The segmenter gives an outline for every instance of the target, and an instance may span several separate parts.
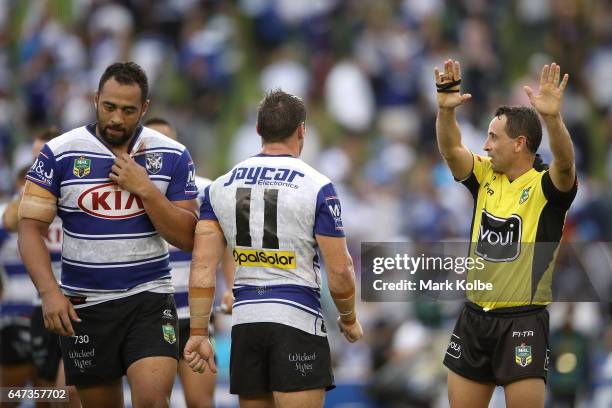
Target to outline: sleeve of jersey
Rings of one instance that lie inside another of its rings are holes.
[[[567,210],[570,206],[574,199],[577,193],[577,186],[578,188],[577,177],[573,186],[569,191],[565,192],[558,190],[554,185],[550,177],[549,171],[545,171],[544,175],[542,177],[542,187],[545,198],[553,205],[560,208]]]
[[[60,193],[60,171],[59,166],[55,159],[55,156],[47,144],[45,144],[36,160],[35,160],[26,176],[26,179],[42,187],[58,197]]]
[[[473,173],[477,180],[479,184],[480,184],[487,174],[492,170],[490,160],[490,158],[481,156],[477,154],[473,154]]]
[[[213,209],[210,199],[210,184],[204,190],[200,208],[200,220],[208,220],[219,221]]]
[[[462,180],[455,180],[461,182],[465,186],[466,186],[473,196],[476,197],[481,183],[487,173],[491,168],[490,163],[490,159],[472,153],[473,159],[473,167],[472,171],[468,177]]]
[[[335,237],[343,237],[345,236],[342,218],[341,205],[334,187],[332,183],[329,183],[321,188],[318,193],[317,198],[315,217],[315,223],[314,232],[319,235]]]
[[[197,199],[198,191],[195,179],[195,166],[187,149],[185,149],[176,163],[174,167],[174,171],[165,196],[171,201],[180,201],[182,200]]]

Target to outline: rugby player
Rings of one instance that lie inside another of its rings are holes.
[[[443,363],[449,368],[448,391],[451,408],[486,408],[496,385],[504,386],[506,406],[519,408],[544,407],[545,383],[548,369],[549,319],[546,305],[552,301],[551,288],[553,267],[567,212],[576,194],[577,184],[572,141],[560,113],[563,93],[569,78],[568,74],[560,78],[560,67],[556,63],[542,67],[538,93],[527,87],[523,87],[533,108],[501,106],[497,109],[490,123],[484,148],[486,157],[472,153],[462,144],[460,131],[455,116],[455,109],[469,99],[472,95],[459,93],[461,74],[459,61],[447,60],[444,64],[444,73],[434,70],[438,94],[438,111],[436,130],[439,149],[454,177],[468,188],[474,199],[470,255],[484,259],[485,267],[482,271],[471,271],[467,280],[476,278],[493,283],[493,291],[467,291],[468,299],[457,321]],[[536,154],[542,138],[542,128],[538,113],[548,132],[553,159],[548,168]]]
[[[197,220],[197,193],[194,164],[185,146],[138,124],[149,106],[147,77],[143,70],[133,62],[111,64],[101,76],[94,100],[97,122],[67,132],[45,144],[29,173],[19,209],[19,246],[23,260],[41,297],[45,326],[59,334],[67,384],[76,385],[83,407],[123,407],[122,376],[127,374],[133,406],[168,406],[178,361],[177,322],[166,242],[189,252],[193,246],[193,234]],[[50,260],[43,238],[56,213],[63,221],[62,275],[60,285],[52,274]]]
[[[216,370],[212,348],[208,338],[208,323],[215,291],[215,267],[227,245],[232,251],[236,264],[230,371],[230,393],[239,395],[240,407],[322,407],[326,391],[334,387],[327,333],[320,305],[321,278],[318,249],[325,262],[331,294],[340,314],[338,325],[349,342],[357,341],[363,334],[355,312],[355,281],[352,260],[347,250],[338,197],[330,180],[299,159],[305,139],[305,108],[301,99],[276,89],[266,95],[259,106],[257,127],[263,146],[261,153],[238,164],[229,172],[216,180],[206,189],[196,233],[190,279],[189,299],[191,316],[191,335],[185,350],[185,358],[194,371]]]
[[[187,408],[206,407],[214,407],[214,393],[216,381],[216,374],[209,370],[202,373],[196,373],[189,367],[182,354],[189,336],[189,316],[188,293],[189,272],[191,261],[191,253],[183,251],[171,245],[169,250],[172,279],[175,291],[174,295],[179,323],[179,355],[178,372],[183,388]],[[227,288],[222,298],[222,309],[228,313],[231,313],[233,298],[231,287],[233,283],[234,263],[231,253],[227,252],[221,264]],[[154,117],[145,121],[144,126],[157,131],[172,139],[177,141],[177,133],[174,127],[165,119],[158,117]],[[200,203],[204,193],[204,189],[211,183],[209,179],[195,175],[195,181],[198,191],[198,202]],[[209,334],[212,336],[212,326]]]

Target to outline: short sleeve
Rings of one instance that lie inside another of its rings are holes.
[[[473,161],[473,166],[472,171],[469,176],[462,180],[456,179],[455,180],[461,183],[468,188],[473,197],[477,196],[480,185],[488,173],[492,171],[492,168],[490,162],[490,158],[481,156],[476,154],[472,153]]]
[[[343,237],[345,236],[342,218],[341,204],[332,182],[322,187],[318,192],[316,205],[314,233],[320,235],[336,237]]]
[[[574,199],[577,193],[577,186],[578,188],[577,177],[573,186],[569,191],[565,192],[558,190],[554,185],[552,181],[550,176],[549,171],[545,171],[544,175],[542,177],[542,187],[544,195],[548,202],[557,207],[567,210],[570,206]]]
[[[489,157],[484,157],[477,154],[473,154],[473,173],[476,179],[479,184],[483,181],[487,174],[492,171],[491,163]]]
[[[200,220],[209,220],[218,221],[217,217],[213,210],[210,198],[210,185],[204,189],[204,191],[201,202],[200,211]]]
[[[45,144],[27,174],[26,179],[42,187],[52,193],[54,196],[59,197],[60,193],[60,173],[59,166],[56,161],[55,156],[47,144]]]
[[[187,149],[185,149],[176,163],[171,178],[166,194],[166,197],[171,201],[178,201],[182,200],[197,199],[198,191],[195,179],[195,166]]]

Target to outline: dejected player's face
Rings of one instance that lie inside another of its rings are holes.
[[[509,137],[506,131],[506,123],[507,119],[504,114],[500,117],[494,117],[490,123],[486,140],[483,148],[491,159],[491,166],[494,171],[500,173],[505,173],[511,168],[516,159],[516,140]]]
[[[101,138],[107,143],[112,146],[122,146],[128,143],[146,110],[148,106],[148,101],[142,103],[140,87],[136,84],[120,84],[114,78],[110,78],[104,85],[96,96],[96,107],[97,129]]]

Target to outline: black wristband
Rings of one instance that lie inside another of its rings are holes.
[[[459,90],[451,90],[451,88],[453,88],[461,84],[461,79],[460,79],[458,80],[457,80],[441,84],[436,83],[437,92],[448,93],[459,92]]]

